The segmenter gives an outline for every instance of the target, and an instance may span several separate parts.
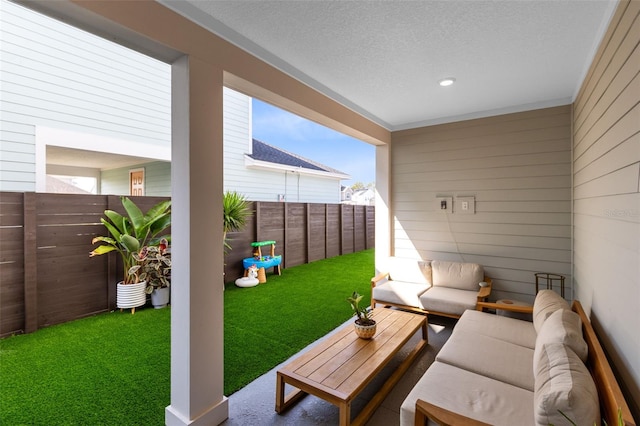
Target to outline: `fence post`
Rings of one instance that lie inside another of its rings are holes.
[[[30,333],[38,330],[37,277],[37,229],[36,198],[37,194],[32,192],[25,192],[23,198],[24,254],[24,311],[25,333]]]
[[[117,270],[118,268],[118,259],[115,253],[112,252],[107,254],[107,284],[106,282],[107,290],[107,302],[109,310],[115,310],[117,307],[116,298],[117,287],[116,285],[119,280],[120,274]],[[119,196],[109,195],[106,198],[106,206],[105,210],[118,210],[122,205]]]

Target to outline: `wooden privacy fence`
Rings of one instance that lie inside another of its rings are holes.
[[[119,196],[0,192],[0,337],[22,332],[31,332],[43,327],[114,309],[116,305],[116,282],[122,279],[119,258],[114,254],[89,258],[89,253],[95,246],[90,243],[94,236],[105,235],[107,231],[100,222],[104,210],[109,209],[124,213]],[[276,253],[284,255],[283,264],[285,268],[325,258],[362,250],[374,246],[374,207],[338,205],[256,202],[251,204],[254,213],[243,233],[230,233],[232,250],[225,260],[226,277],[231,281],[242,274],[241,258],[251,256],[250,242],[260,240],[277,240]],[[130,197],[144,211],[167,197]]]
[[[232,281],[243,274],[242,259],[253,255],[250,242],[276,240],[276,255],[283,255],[282,267],[286,268],[340,255],[360,251],[374,247],[375,213],[373,206],[361,206],[334,204],[263,202],[252,202],[251,208],[254,212],[243,232],[229,233],[232,249],[225,258],[225,275],[228,281]]]

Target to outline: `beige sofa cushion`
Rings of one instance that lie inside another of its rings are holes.
[[[479,291],[479,283],[484,280],[484,271],[481,265],[473,263],[466,263],[442,261],[433,260],[431,263],[432,271],[432,282],[434,286],[441,286],[460,289],[462,290]]]
[[[433,286],[420,295],[419,302],[425,311],[446,313],[456,315],[462,315],[468,309],[475,309],[477,301],[477,292],[473,292],[454,288]]]
[[[397,281],[401,281],[420,284],[430,285],[430,274],[427,276],[428,269],[430,265],[428,261],[424,261],[413,259],[394,257],[389,257],[388,270],[391,280]]]
[[[570,310],[570,306],[559,294],[552,290],[548,289],[545,289],[538,292],[534,301],[533,310],[533,322],[536,332],[539,333],[545,320],[554,312],[560,309]]]
[[[454,328],[452,335],[437,355],[436,360],[500,381],[531,391],[534,391],[534,379],[532,366],[534,350],[483,335],[472,333]]]
[[[590,374],[585,365],[569,347],[559,343],[550,343],[542,345],[540,358],[535,373],[534,408],[535,423],[541,426],[566,424],[565,415],[578,425],[589,425],[600,424],[599,401],[596,387]]]
[[[421,307],[419,296],[430,287],[426,284],[420,284],[412,282],[396,281],[386,281],[385,283],[377,285],[372,289],[372,298],[381,304],[388,303],[398,305],[404,305],[417,308]]]
[[[537,335],[531,322],[516,319],[473,310],[467,310],[463,314],[455,326],[457,330],[464,330],[468,332],[491,337],[531,349],[535,348]]]
[[[414,426],[415,404],[418,398],[441,407],[492,425],[525,426],[533,424],[533,392],[529,391],[443,363],[435,361],[429,368],[413,388],[401,405],[400,414],[400,426]]]
[[[569,346],[576,354],[582,362],[586,362],[588,353],[588,347],[582,333],[581,321],[579,315],[572,311],[561,309],[549,315],[537,336],[536,342],[533,367],[536,371],[541,358],[543,346],[548,343],[560,343]]]

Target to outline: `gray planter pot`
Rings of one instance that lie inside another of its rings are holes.
[[[160,309],[166,307],[169,302],[170,298],[170,287],[164,287],[162,288],[158,288],[154,290],[151,294],[151,301],[155,309]]]

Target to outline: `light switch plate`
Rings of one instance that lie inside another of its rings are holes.
[[[435,207],[436,211],[451,213],[453,210],[453,198],[451,197],[436,197],[436,203]]]
[[[456,203],[455,210],[456,214],[475,214],[475,197],[471,196],[467,196],[463,197],[456,197]]]

